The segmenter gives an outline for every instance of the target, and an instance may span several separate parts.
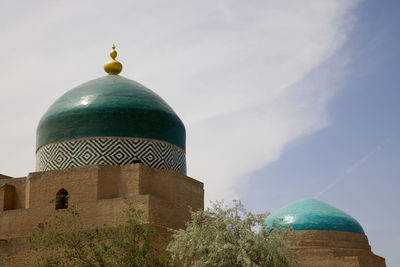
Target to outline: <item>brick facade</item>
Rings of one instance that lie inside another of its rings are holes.
[[[105,225],[115,225],[118,217],[126,206],[124,202],[125,198],[130,200],[137,208],[143,210],[145,219],[155,223],[156,233],[162,238],[168,238],[168,228],[176,229],[184,227],[184,223],[189,217],[189,207],[195,210],[203,209],[204,197],[203,183],[175,171],[152,168],[139,164],[125,166],[97,166],[81,167],[59,170],[30,173],[27,177],[15,178],[0,176],[0,266],[24,266],[27,260],[29,252],[26,247],[25,240],[46,217],[55,211],[55,202],[48,202],[55,199],[57,192],[61,189],[67,190],[70,196],[68,204],[76,206],[85,222],[100,226]]]

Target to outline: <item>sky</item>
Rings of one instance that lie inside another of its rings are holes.
[[[376,254],[386,257],[387,266],[400,266],[400,231],[398,227],[400,194],[399,93],[400,36],[399,19],[400,4],[395,1],[354,0],[198,1],[80,1],[79,5],[66,1],[4,1],[0,2],[0,31],[2,58],[0,65],[0,147],[0,173],[15,177],[22,177],[35,170],[35,133],[38,122],[48,107],[66,91],[89,80],[104,76],[103,65],[114,42],[117,47],[118,59],[124,66],[121,75],[137,81],[150,88],[166,100],[181,118],[186,126],[188,175],[205,183],[206,201],[221,199],[241,199],[249,210],[256,212],[274,211],[293,201],[308,197],[317,198],[349,213],[361,223]]]

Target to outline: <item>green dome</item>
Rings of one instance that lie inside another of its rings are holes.
[[[364,234],[364,232],[361,226],[354,218],[342,211],[324,202],[314,199],[304,199],[288,204],[267,218],[266,225],[267,223],[267,228],[271,227],[274,221],[279,228],[284,228],[290,224],[294,230],[320,230],[335,231],[350,232]]]
[[[183,124],[171,107],[159,96],[149,89],[138,83],[118,75],[108,75],[79,85],[63,95],[49,108],[40,121],[37,130],[37,149],[47,144],[79,138],[112,136],[117,137],[131,137],[144,138],[165,141],[185,150],[185,129]]]

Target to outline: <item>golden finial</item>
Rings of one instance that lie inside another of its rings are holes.
[[[115,45],[113,43],[112,50],[110,53],[110,56],[112,59],[104,64],[104,70],[109,74],[115,75],[119,74],[122,70],[122,64],[116,60],[114,59],[117,57],[117,53],[115,49]]]

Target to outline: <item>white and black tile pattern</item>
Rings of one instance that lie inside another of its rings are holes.
[[[157,140],[133,138],[111,137],[95,137],[78,139],[49,144],[40,147],[36,154],[37,160],[36,167],[37,171],[43,171],[61,169],[73,167],[93,165],[128,165],[139,161],[145,165],[150,167],[164,169],[171,169],[186,174],[186,159],[184,150],[171,144]]]

